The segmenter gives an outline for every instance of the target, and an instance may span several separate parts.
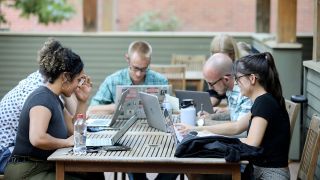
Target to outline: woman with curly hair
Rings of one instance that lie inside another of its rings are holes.
[[[63,95],[69,97],[74,93],[78,102],[75,114],[81,113],[85,115],[86,109],[86,104],[91,91],[91,83],[90,78],[83,72],[84,65],[80,57],[70,49],[64,47],[57,41],[53,39],[49,39],[39,52],[38,60],[39,64],[39,70],[46,82],[45,86],[40,87],[31,93],[25,102],[20,116],[18,130],[16,138],[16,145],[9,160],[8,165],[5,171],[5,177],[9,179],[55,179],[55,164],[46,160],[56,149],[73,146],[73,121],[76,117],[72,117],[64,107],[59,95]],[[67,174],[67,178],[77,178]],[[84,176],[77,176],[81,179]]]

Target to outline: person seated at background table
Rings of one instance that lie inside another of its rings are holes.
[[[122,69],[106,77],[104,81],[100,86],[97,92],[93,97],[90,104],[89,111],[90,113],[99,112],[108,112],[113,113],[115,109],[116,91],[116,86],[119,85],[168,85],[168,80],[161,74],[149,69],[149,66],[151,62],[152,48],[148,42],[144,41],[133,41],[129,46],[128,51],[125,57],[128,64],[128,68]]]
[[[0,125],[1,123],[0,132],[0,173],[3,174],[8,160],[14,148],[15,140],[16,135],[18,127],[18,122],[23,105],[29,94],[39,87],[45,85],[44,80],[39,71],[35,71],[19,82],[17,86],[16,86],[11,90],[1,99],[0,104]],[[68,98],[62,95],[61,97],[67,110],[72,114],[76,113],[75,112],[76,104],[76,100],[73,93],[72,97]]]
[[[233,62],[238,59],[239,59],[239,51],[236,42],[232,36],[225,34],[219,34],[212,39],[210,46],[210,51],[211,55],[215,54],[216,53],[223,53],[229,56],[230,58]],[[221,101],[221,100],[226,98],[225,94],[220,95],[215,91],[212,88],[208,87],[209,88],[207,92],[209,92],[211,101],[213,106],[214,107],[219,105]]]
[[[152,51],[152,47],[148,42],[144,41],[133,41],[129,46],[128,51],[125,57],[128,64],[128,68],[122,69],[108,76],[100,86],[96,94],[92,99],[89,109],[89,113],[114,112],[115,108],[116,88],[117,85],[167,85],[169,80],[159,73],[149,69],[149,66],[151,62]],[[130,180],[134,179],[141,180],[147,179],[146,174],[144,173],[128,173]],[[160,173],[156,179],[167,179],[165,180],[175,179],[179,175],[175,174],[170,174]]]
[[[250,114],[248,114],[237,121],[221,124],[211,126],[195,127],[183,124],[178,124],[181,133],[185,133],[191,130],[201,131],[204,130],[209,131],[213,133],[225,135],[233,135],[238,134],[247,130],[249,135],[245,138],[240,138],[241,142],[256,147],[264,148],[263,153],[260,157],[249,161],[253,166],[251,179],[290,179],[290,174],[288,166],[288,157],[290,141],[290,126],[289,117],[286,108],[284,98],[282,94],[282,89],[278,74],[273,57],[269,52],[245,56],[244,57],[235,62],[233,69],[234,78],[241,90],[241,94],[250,98],[253,103]]]
[[[238,85],[236,85],[234,80],[232,76],[232,69],[233,63],[229,56],[223,53],[216,53],[211,56],[205,63],[203,67],[203,72],[204,78],[210,88],[216,91],[220,95],[226,94],[228,106],[227,108],[221,107],[214,107],[216,112],[224,112],[228,111],[230,115],[229,115],[227,120],[236,121],[243,116],[248,113],[249,113],[252,105],[250,99],[242,95],[241,94]],[[220,113],[208,114],[207,112],[203,112],[202,117],[206,119],[218,120],[222,118],[218,117]],[[206,121],[205,125],[211,122],[210,121]]]
[[[21,112],[15,146],[5,171],[5,178],[10,179],[55,179],[55,163],[47,161],[47,158],[56,150],[60,148],[69,147],[73,146],[74,142],[73,135],[73,120],[75,117],[71,116],[68,111],[64,108],[63,104],[59,97],[61,94],[69,98],[74,92],[78,102],[75,114],[81,113],[85,114],[86,110],[86,103],[89,97],[91,90],[91,85],[90,78],[85,74],[83,69],[84,65],[80,57],[69,49],[62,47],[60,43],[53,39],[49,39],[39,52],[39,70],[46,82],[45,86],[41,86],[35,90],[29,95],[24,104]],[[91,175],[98,179],[104,179],[103,173],[94,173]],[[66,178],[73,178],[71,175]],[[81,174],[80,178],[84,177]]]

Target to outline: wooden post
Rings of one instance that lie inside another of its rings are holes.
[[[314,0],[314,6],[313,29],[313,34],[314,32],[313,39],[313,59],[314,61],[319,62],[320,60],[320,48],[319,50],[320,42],[320,9],[320,0]]]
[[[115,0],[99,0],[99,17],[98,15],[99,26],[98,30],[101,31],[112,31],[114,28],[114,12],[116,11],[116,7],[114,6],[116,2],[113,1]]]
[[[97,30],[97,0],[83,0],[83,31],[86,32],[96,32]]]
[[[295,43],[296,41],[296,28],[297,4],[297,0],[277,0],[278,5],[277,10],[277,32],[276,39],[278,43]]]
[[[269,33],[270,31],[270,0],[257,0],[256,3],[256,32],[259,33]]]

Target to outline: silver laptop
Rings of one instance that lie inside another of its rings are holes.
[[[178,97],[180,104],[183,99],[193,99],[195,103],[196,107],[196,112],[199,112],[201,109],[201,104],[203,104],[203,110],[211,114],[215,112],[213,112],[212,104],[210,98],[210,96],[208,92],[195,91],[179,90],[175,90],[176,97]]]
[[[175,141],[175,144],[179,143],[183,138],[181,134],[176,129],[173,124],[172,116],[170,115],[166,109],[163,112],[158,102],[157,96],[141,92],[139,92],[147,119],[149,126],[153,127],[161,131],[171,133]]]
[[[149,126],[153,127],[159,130],[164,132],[168,132],[166,123],[164,115],[161,109],[161,107],[159,103],[158,97],[155,95],[150,94],[142,92],[139,92],[139,95],[141,99],[144,111],[146,115],[147,121]]]
[[[120,128],[116,133],[111,136],[109,136],[106,134],[96,133],[91,136],[87,138],[86,142],[86,146],[112,146],[116,144],[120,139],[137,120],[137,116],[135,115],[133,115],[130,119],[126,121],[125,125]]]
[[[150,94],[156,95],[158,98],[158,103],[162,103],[165,97],[165,94],[171,94],[172,85],[120,85],[116,87],[116,101],[114,102],[118,102],[120,98],[119,95],[122,92],[128,89],[130,91],[126,98],[126,99],[123,105],[124,107],[122,112],[121,113],[121,118],[125,119],[130,118],[135,112],[138,116],[138,118],[145,118],[146,116],[142,106],[141,100],[138,93],[140,92],[144,92]]]
[[[121,96],[119,101],[116,107],[116,108],[115,112],[111,118],[110,119],[110,115],[104,114],[106,115],[94,115],[90,116],[88,120],[86,121],[88,127],[110,127],[115,123],[118,118],[123,106],[124,101],[125,103],[125,98],[126,98],[129,92],[129,90],[128,90],[121,92]]]

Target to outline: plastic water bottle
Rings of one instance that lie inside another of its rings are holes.
[[[74,154],[78,155],[82,154],[86,154],[86,145],[87,129],[86,120],[85,122],[84,115],[82,114],[78,114],[76,120],[74,124],[74,145],[73,150]]]
[[[183,99],[181,105],[181,110],[180,117],[181,123],[189,124],[190,125],[195,126],[196,124],[196,110],[195,108],[193,99]]]

